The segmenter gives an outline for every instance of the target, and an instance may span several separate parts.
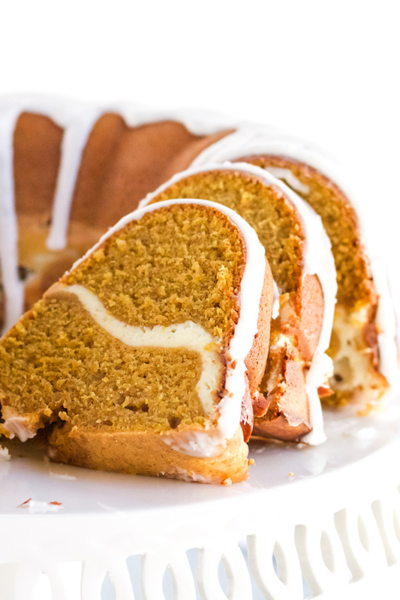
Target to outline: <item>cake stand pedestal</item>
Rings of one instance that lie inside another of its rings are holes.
[[[327,443],[318,447],[252,444],[251,455],[256,461],[247,482],[228,487],[208,486],[160,479],[94,472],[45,461],[39,446],[8,443],[12,460],[0,462],[0,600],[110,600],[161,600],[174,598],[178,600],[260,600],[301,600],[310,596],[333,600],[381,598],[391,600],[399,597],[400,577],[400,415],[394,402],[389,413],[374,417],[354,418],[344,413],[326,416]],[[29,499],[33,499],[28,505],[18,506]]]

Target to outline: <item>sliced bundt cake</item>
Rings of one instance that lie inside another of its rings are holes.
[[[255,417],[254,434],[275,439],[297,441],[307,434],[307,442],[318,443],[324,439],[321,409],[318,393],[329,394],[328,378],[331,368],[331,361],[325,354],[330,339],[336,290],[335,273],[329,242],[318,216],[286,186],[259,168],[244,164],[224,164],[189,170],[175,176],[144,201],[143,206],[176,197],[187,198],[201,198],[222,204],[236,211],[254,228],[265,250],[277,288],[274,316],[271,331],[271,340],[267,367],[259,389],[260,394],[254,408]]]
[[[372,250],[362,220],[362,216],[353,193],[337,174],[328,159],[319,151],[302,141],[275,131],[248,127],[233,133],[203,152],[195,161],[195,165],[205,165],[211,161],[235,160],[248,162],[268,170],[272,174],[283,181],[299,195],[320,215],[331,242],[337,273],[338,292],[332,337],[329,351],[334,363],[334,371],[329,382],[334,393],[324,400],[334,406],[355,402],[356,407],[369,411],[390,387],[398,388],[398,351],[395,338],[396,328],[393,307],[388,288],[384,265],[377,258],[376,250]]]
[[[17,436],[23,441],[34,436],[40,428],[47,427],[50,456],[55,460],[92,468],[214,482],[238,481],[246,478],[248,469],[246,441],[252,429],[252,405],[264,372],[268,348],[273,292],[272,276],[256,234],[244,220],[227,208],[200,201],[183,200],[154,205],[128,215],[114,228],[25,314],[0,342],[0,401],[2,413],[0,432],[10,437]]]

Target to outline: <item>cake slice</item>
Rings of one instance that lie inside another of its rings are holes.
[[[261,169],[250,165],[226,163],[188,170],[177,175],[145,199],[143,206],[175,197],[188,198],[203,198],[233,209],[253,227],[265,249],[276,285],[275,307],[271,329],[271,340],[267,365],[254,408],[254,434],[262,437],[297,442],[304,437],[310,443],[319,443],[324,440],[322,416],[319,394],[329,394],[328,377],[331,371],[331,361],[325,353],[330,339],[336,291],[336,276],[329,242],[320,219],[305,202],[279,181]]]
[[[337,271],[338,292],[332,337],[329,351],[334,363],[334,371],[329,383],[334,393],[325,398],[325,402],[335,407],[352,402],[366,412],[373,408],[378,400],[387,392],[390,384],[395,384],[398,369],[395,336],[396,329],[382,263],[372,272],[366,243],[356,210],[340,187],[320,171],[298,160],[270,155],[244,158],[246,160],[267,170],[284,181],[306,200],[321,217],[325,228],[330,238]],[[378,320],[379,303],[382,314]]]
[[[287,184],[320,215],[331,242],[337,274],[338,294],[329,353],[333,360],[334,370],[330,379],[331,394],[323,399],[332,406],[353,405],[362,415],[379,405],[378,400],[399,388],[399,366],[395,316],[385,271],[385,265],[379,258],[379,248],[374,247],[362,219],[362,211],[353,192],[336,170],[327,156],[307,142],[281,132],[257,127],[247,127],[228,136],[204,151],[193,163],[199,166],[206,165],[211,161],[244,161],[263,168]]]
[[[34,436],[40,428],[47,428],[49,455],[55,460],[90,468],[219,483],[246,479],[249,467],[247,441],[252,427],[252,403],[263,375],[268,349],[273,292],[272,278],[263,248],[251,227],[233,211],[208,202],[179,200],[138,210],[124,218],[22,317],[0,342],[0,400],[2,413],[0,432],[10,437],[17,436],[23,441]]]

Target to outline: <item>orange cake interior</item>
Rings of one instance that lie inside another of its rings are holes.
[[[259,388],[259,402],[254,408],[256,418],[253,432],[264,437],[296,441],[310,431],[309,412],[305,383],[305,374],[318,343],[323,313],[323,296],[318,278],[314,275],[303,275],[305,236],[301,220],[294,206],[278,187],[268,185],[254,174],[221,168],[183,176],[149,198],[151,203],[178,197],[183,198],[201,198],[222,204],[234,210],[254,228],[265,250],[274,279],[280,291],[280,315],[272,321],[269,354],[266,370]]]
[[[330,384],[335,393],[325,398],[325,402],[334,405],[342,405],[351,400],[362,397],[366,404],[366,411],[386,390],[389,384],[379,370],[379,365],[376,318],[378,299],[365,250],[362,245],[358,220],[355,210],[339,187],[316,169],[295,160],[284,157],[264,155],[247,157],[242,160],[269,170],[288,185],[299,195],[310,204],[321,217],[326,231],[331,241],[337,274],[338,294],[331,344],[329,352],[334,362],[334,373],[330,380]]]
[[[22,439],[34,436],[39,428],[47,427],[53,459],[85,466],[120,471],[177,476],[176,465],[187,474],[196,472],[212,481],[239,480],[248,476],[247,448],[238,422],[238,431],[219,456],[208,458],[190,456],[176,451],[162,441],[163,434],[180,434],[216,427],[219,415],[216,408],[223,394],[229,359],[227,351],[240,315],[238,295],[246,261],[246,249],[242,235],[226,215],[212,207],[193,204],[173,204],[147,213],[140,219],[131,221],[108,238],[56,284],[17,323],[2,339],[0,345],[0,401],[2,409],[0,432],[8,436],[16,434]],[[142,331],[167,331],[168,326],[192,323],[208,337],[205,350],[213,355],[218,364],[215,387],[211,394],[211,405],[205,406],[199,395],[198,386],[202,371],[202,354],[186,347],[136,346],[130,346],[106,329],[108,320],[133,328],[140,337]],[[267,355],[269,318],[264,318],[255,353]],[[99,314],[106,314],[104,326],[89,307],[91,301],[100,304]],[[250,382],[250,388],[259,382],[265,365],[248,370],[259,380]]]

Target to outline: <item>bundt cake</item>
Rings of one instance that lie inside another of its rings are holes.
[[[324,438],[321,407],[318,392],[322,395],[330,393],[328,378],[332,370],[332,362],[325,353],[329,345],[337,290],[335,268],[329,242],[320,219],[309,206],[286,186],[261,169],[250,165],[238,164],[210,165],[178,174],[145,199],[142,206],[175,198],[201,198],[224,205],[234,210],[253,227],[265,249],[278,292],[272,325],[268,363],[259,390],[260,394],[254,407],[254,435],[288,441],[298,441],[306,434],[308,443],[320,443]]]
[[[329,381],[334,394],[324,397],[325,402],[335,406],[346,404],[351,401],[359,410],[369,412],[380,398],[391,388],[398,388],[398,352],[395,333],[396,324],[384,266],[378,259],[376,251],[367,237],[361,211],[353,194],[324,154],[303,141],[274,130],[250,127],[243,127],[203,151],[192,163],[197,166],[205,166],[211,162],[244,161],[261,167],[283,181],[300,196],[320,215],[327,233],[331,241],[337,274],[338,291],[333,330],[329,353],[334,363],[334,371]]]
[[[22,441],[34,436],[41,427],[47,430],[50,456],[55,460],[92,468],[222,483],[246,479],[249,465],[246,443],[252,429],[252,405],[265,369],[273,298],[273,281],[264,250],[252,228],[232,210],[213,203],[195,200],[173,200],[141,209],[124,218],[24,315],[0,341],[0,398],[3,416],[0,432],[10,437],[17,435]]]
[[[139,201],[177,173],[189,168],[208,170],[210,165],[227,161],[244,162],[265,171],[251,171],[251,167],[235,166],[236,170],[269,190],[270,198],[280,194],[282,213],[278,210],[274,238],[261,240],[268,253],[273,239],[285,241],[278,249],[292,258],[281,265],[270,252],[271,265],[276,279],[275,318],[272,324],[272,338],[280,340],[278,333],[286,336],[284,347],[272,342],[266,375],[253,395],[257,434],[291,440],[302,438],[310,442],[323,439],[316,388],[325,402],[335,407],[351,402],[367,411],[389,390],[396,388],[398,368],[394,315],[383,268],[369,248],[353,195],[320,152],[303,142],[270,128],[240,123],[228,118],[191,111],[161,113],[145,111],[132,105],[97,106],[61,99],[18,96],[0,100],[0,329],[5,332],[40,299],[47,289],[119,219],[136,208]],[[328,383],[321,376],[329,371],[324,351],[327,344],[332,287],[326,292],[322,279],[331,277],[322,267],[317,274],[313,261],[320,261],[323,233],[316,234],[307,222],[317,223],[314,211],[319,214],[330,239],[337,270],[338,295],[329,353],[333,360],[334,368]],[[274,357],[286,354],[288,336],[300,355],[299,365],[295,360],[275,361]],[[272,220],[265,223],[254,213],[245,217],[259,232],[274,230]],[[239,201],[240,193],[229,200],[213,189],[211,195],[220,205],[232,206]],[[272,380],[298,382],[273,396]],[[275,363],[302,372],[296,381],[293,373],[272,370]],[[311,305],[316,319],[304,320]],[[308,257],[306,263],[296,265],[295,257]],[[0,425],[4,429],[4,416],[0,415]],[[291,216],[285,225],[284,212]],[[297,218],[299,230],[292,229]],[[288,316],[293,308],[294,321]],[[223,166],[224,173],[233,168]]]

